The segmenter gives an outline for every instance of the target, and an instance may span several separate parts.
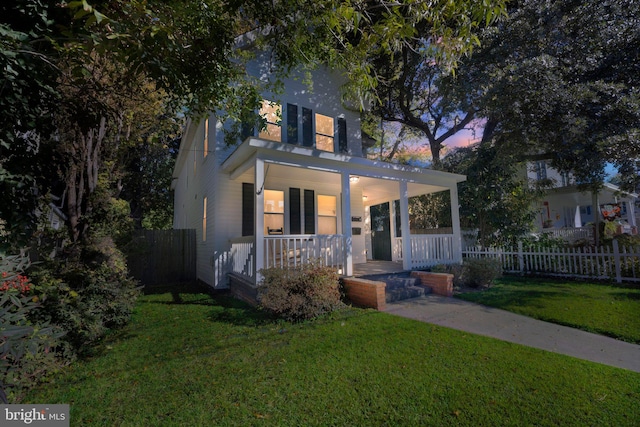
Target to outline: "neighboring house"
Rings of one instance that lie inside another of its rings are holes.
[[[576,238],[589,236],[589,232],[586,226],[595,222],[595,214],[600,214],[600,221],[605,221],[605,216],[619,224],[619,233],[635,233],[636,227],[636,219],[635,206],[638,198],[636,194],[623,192],[615,185],[606,183],[597,195],[597,201],[591,192],[584,192],[579,190],[574,178],[569,174],[562,174],[547,165],[543,160],[528,167],[528,180],[535,181],[550,179],[554,183],[542,199],[539,206],[539,212],[534,223],[538,231],[550,232],[559,236],[576,237]]]
[[[294,75],[284,80],[284,90],[277,95],[266,93],[260,114],[267,120],[266,130],[254,129],[250,136],[230,148],[224,142],[224,126],[213,113],[206,120],[189,122],[185,131],[174,172],[175,207],[174,228],[191,228],[197,231],[197,278],[215,288],[227,286],[229,273],[240,275],[255,285],[261,269],[275,266],[296,265],[317,260],[326,265],[334,266],[341,275],[352,276],[354,264],[363,264],[372,259],[402,260],[402,267],[407,270],[461,261],[461,236],[459,223],[457,184],[466,177],[438,171],[369,160],[364,157],[359,112],[345,108],[341,101],[341,75],[321,66],[311,74],[312,88],[307,85],[305,76]],[[408,197],[450,190],[453,227],[449,235],[411,235],[409,228]],[[255,76],[269,76],[266,63],[256,60],[250,67]]]

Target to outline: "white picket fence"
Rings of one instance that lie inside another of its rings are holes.
[[[618,242],[614,240],[612,247],[588,248],[551,248],[525,247],[520,242],[517,248],[491,248],[469,247],[463,250],[463,258],[492,258],[501,260],[504,272],[511,273],[522,273],[578,278],[608,280],[614,280],[618,283],[625,281],[631,281],[640,282],[640,248],[624,247],[620,248]]]

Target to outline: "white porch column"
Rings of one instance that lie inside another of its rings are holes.
[[[574,218],[574,227],[577,228],[581,228],[582,226],[582,222],[580,210],[580,206],[578,205],[576,208]]]
[[[451,214],[453,234],[453,259],[458,263],[462,263],[462,241],[460,221],[457,184],[455,184],[450,188]]]
[[[399,199],[400,203],[401,226],[402,242],[402,252],[403,270],[411,270],[411,266],[412,262],[411,255],[410,226],[409,219],[408,192],[407,181],[400,181],[399,184],[400,195]]]
[[[627,213],[628,223],[632,226],[636,226],[635,205],[635,201],[631,198],[629,198],[625,200],[627,207]]]
[[[343,172],[341,175],[341,210],[342,216],[341,220],[342,224],[342,231],[345,241],[345,270],[343,274],[348,277],[353,275],[353,244],[351,224],[351,206],[350,183],[350,177],[349,173]]]
[[[256,157],[255,164],[255,175],[254,179],[255,185],[255,218],[254,222],[255,256],[255,270],[256,285],[261,281],[262,277],[259,271],[264,268],[264,263],[265,255],[264,250],[265,246],[264,241],[264,186],[265,182],[264,165],[264,160]]]

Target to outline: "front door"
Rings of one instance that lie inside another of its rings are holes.
[[[384,260],[391,261],[392,259],[390,223],[390,214],[389,203],[383,203],[383,204],[372,206],[370,208],[371,223],[372,255],[372,260]]]

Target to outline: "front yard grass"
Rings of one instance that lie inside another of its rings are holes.
[[[577,328],[634,343],[640,344],[640,287],[634,286],[571,281],[554,279],[526,278],[511,276],[498,279],[492,287],[484,291],[456,294],[458,298],[506,310],[547,321]]]
[[[272,425],[276,426],[325,425],[404,425],[471,426],[511,425],[570,426],[599,425],[632,426],[640,421],[640,374],[369,310],[348,309],[311,322],[294,324],[273,320],[235,300],[199,294],[166,294],[141,297],[131,324],[102,348],[102,354],[74,365],[28,396],[27,403],[70,403],[72,425],[137,426]]]

